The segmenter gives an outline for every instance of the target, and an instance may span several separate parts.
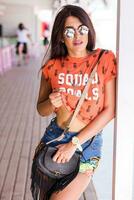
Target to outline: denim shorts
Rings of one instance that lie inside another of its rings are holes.
[[[103,140],[102,139],[102,131],[101,131],[92,139],[90,139],[84,143],[82,145],[83,153],[82,151],[83,156],[81,156],[81,162],[89,161],[92,157],[102,158],[101,157],[101,149]],[[41,140],[42,141],[45,143],[46,143],[60,136],[64,130],[65,129],[63,129],[57,125],[56,120],[56,118],[52,119],[49,125],[46,129],[44,134]],[[51,146],[56,146],[60,144],[64,144],[70,142],[73,136],[77,136],[78,132],[67,132],[62,140],[58,141],[55,141],[49,144]]]

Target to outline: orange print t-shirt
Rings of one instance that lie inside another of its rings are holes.
[[[101,49],[97,48],[99,49],[94,50],[93,53],[85,57],[79,58],[72,57],[68,56],[64,58],[60,59],[53,59],[48,61],[42,70],[46,80],[51,82],[52,90],[60,90],[62,94],[64,104],[70,112],[74,111],[84,88],[89,78],[94,65],[97,62]],[[104,96],[105,84],[110,80],[116,77],[116,61],[114,53],[112,51],[106,50],[103,54],[98,64],[97,72],[96,72],[89,89],[85,97],[85,99],[77,116],[81,120],[87,124],[91,121],[103,110],[104,104]]]

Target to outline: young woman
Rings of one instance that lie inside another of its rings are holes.
[[[97,61],[101,51],[99,48],[95,49],[95,32],[91,21],[87,13],[80,7],[72,5],[65,5],[57,15],[54,22],[51,38],[51,47],[50,58],[42,68],[42,73],[37,108],[38,111],[41,116],[47,116],[53,113],[56,113],[56,118],[52,120],[45,133],[41,141],[47,142],[61,134],[75,108],[89,77],[94,65]],[[81,159],[80,167],[80,171],[76,177],[66,188],[59,192],[51,195],[50,200],[78,200],[88,185],[101,157],[102,137],[102,130],[107,123],[115,117],[115,88],[116,66],[115,56],[112,51],[106,50],[103,54],[99,62],[98,67],[91,85],[80,110],[69,130],[67,135],[60,142],[53,142],[53,146],[58,145],[58,150],[52,159],[58,163],[63,163],[68,162],[76,150],[82,147],[86,160]],[[95,137],[89,147],[89,143],[93,137],[94,135]]]

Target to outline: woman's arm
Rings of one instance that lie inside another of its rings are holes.
[[[81,145],[82,144],[102,130],[107,123],[114,118],[115,114],[115,108],[116,90],[116,80],[114,77],[113,79],[107,82],[105,86],[105,97],[104,108],[102,112],[88,125],[82,130],[80,132],[78,135]]]
[[[45,116],[47,116],[51,114],[56,110],[54,109],[61,107],[63,104],[62,97],[60,92],[54,91],[52,92],[51,84],[49,80],[47,82],[46,80],[43,74],[42,73],[41,80],[39,94],[37,105],[37,109],[40,115]]]
[[[52,91],[50,82],[45,79],[43,74],[42,73],[41,79],[39,93],[37,104],[37,109],[40,115],[43,116],[47,116],[51,114],[54,110],[54,108],[50,101],[49,96],[51,92]]]
[[[27,37],[30,41],[33,46],[33,41],[31,36],[32,35],[28,33],[27,36]]]

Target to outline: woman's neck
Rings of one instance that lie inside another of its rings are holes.
[[[89,53],[86,49],[85,51],[81,51],[73,52],[69,51],[71,52],[68,52],[68,54],[70,57],[74,57],[78,58],[87,56]]]

